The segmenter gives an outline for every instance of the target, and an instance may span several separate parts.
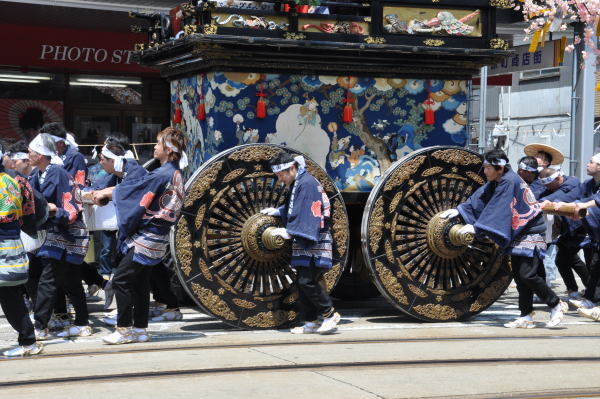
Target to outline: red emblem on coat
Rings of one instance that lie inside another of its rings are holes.
[[[139,205],[147,209],[150,205],[152,202],[155,195],[153,192],[147,192],[142,198]]]
[[[313,201],[311,206],[311,210],[314,217],[321,217],[321,201]]]

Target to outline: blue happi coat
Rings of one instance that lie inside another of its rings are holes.
[[[546,189],[545,185],[541,182],[539,178],[536,178],[529,186],[536,200],[539,200],[543,194],[546,190]]]
[[[562,216],[561,218],[561,234],[557,241],[563,246],[573,248],[582,248],[589,245],[590,242],[587,236],[587,231],[582,220],[575,220],[571,218]],[[567,178],[570,184],[562,190],[560,189],[556,191],[563,193],[554,197],[553,201],[571,202],[576,201],[588,201],[592,199],[593,195],[598,189],[595,185],[593,179],[588,179],[582,183],[580,183],[575,188],[573,182],[580,182],[575,178]]]
[[[584,217],[581,221],[587,232],[591,241],[584,241],[581,246],[591,245],[600,249],[600,209],[598,208],[600,205],[600,186],[596,185],[593,179],[587,179],[582,185],[582,196],[581,201],[586,202],[593,199],[597,205],[594,207],[588,208],[586,217]]]
[[[67,171],[69,175],[75,182],[77,184],[84,187],[87,176],[88,169],[84,156],[76,149],[68,145],[66,150],[62,157],[63,163],[63,168]]]
[[[580,181],[578,178],[570,176],[565,176],[562,184],[557,190],[552,192],[548,190],[544,191],[539,199],[541,201],[547,200],[553,202],[572,202],[578,199],[580,195]]]
[[[512,170],[508,169],[499,181],[490,181],[481,187],[465,202],[459,205],[458,209],[465,222],[474,226],[476,235],[486,236],[499,245],[506,254],[533,257],[536,252],[542,257],[546,248],[546,244],[544,239],[545,229],[540,207],[528,185]]]
[[[29,177],[30,185],[40,192],[48,203],[54,203],[58,209],[54,216],[49,217],[43,228],[48,231],[46,240],[38,251],[37,256],[60,260],[64,257],[67,262],[74,264],[81,264],[87,252],[89,241],[89,235],[81,214],[82,209],[75,199],[73,181],[63,167],[51,163],[43,173],[36,168]]]
[[[113,192],[113,201],[117,210],[118,236],[117,248],[124,254],[131,248],[135,249],[133,261],[146,265],[154,265],[159,263],[166,253],[170,228],[176,221],[180,214],[184,199],[184,188],[182,174],[176,162],[167,162],[159,168],[142,176],[132,173],[127,169],[127,173],[121,183],[117,184]],[[128,168],[133,164],[127,159]]]
[[[285,204],[279,208],[283,223],[287,231],[293,237],[291,266],[296,267],[308,267],[313,260],[315,266],[328,269],[332,267],[332,239],[329,231],[330,205],[328,197],[319,182],[303,168],[300,167]]]

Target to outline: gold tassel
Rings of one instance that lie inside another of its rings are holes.
[[[544,47],[547,33],[550,27],[550,23],[548,22],[547,21],[543,28],[541,36],[541,41],[540,45],[542,48]]]
[[[538,46],[539,41],[541,36],[542,31],[540,30],[539,30],[535,32],[533,36],[532,41],[529,48],[529,53],[534,53],[536,50]]]
[[[562,64],[564,60],[564,57],[567,39],[565,35],[561,38],[559,51],[558,62],[560,64]]]

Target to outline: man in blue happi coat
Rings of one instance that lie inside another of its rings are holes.
[[[51,135],[55,142],[56,150],[63,163],[63,167],[74,181],[77,184],[81,187],[85,186],[88,171],[84,156],[78,151],[78,147],[73,136],[64,129],[63,125],[57,122],[45,123],[40,130],[40,133],[46,133]]]
[[[293,239],[291,265],[296,270],[302,315],[305,325],[292,329],[292,333],[313,333],[326,334],[334,332],[341,316],[334,309],[331,298],[320,283],[323,276],[332,266],[332,238],[329,230],[330,208],[329,200],[322,186],[305,168],[305,162],[302,156],[294,156],[282,150],[270,163],[272,169],[279,181],[290,187],[289,196],[281,207],[264,209],[260,212],[273,216],[280,216],[285,227],[277,228],[274,234],[286,239]]]
[[[520,317],[504,325],[509,328],[535,328],[533,305],[533,293],[537,294],[551,309],[550,318],[546,325],[551,328],[559,324],[567,307],[537,273],[538,266],[543,259],[546,243],[544,238],[545,230],[541,209],[528,186],[510,167],[507,156],[503,151],[495,149],[484,154],[484,172],[488,181],[481,187],[464,203],[453,209],[443,212],[441,216],[446,218],[460,216],[467,224],[461,228],[461,233],[473,233],[479,236],[486,236],[500,246],[506,254],[511,256],[512,271],[519,294]]]

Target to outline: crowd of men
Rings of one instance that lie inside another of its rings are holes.
[[[164,268],[161,264],[167,251],[169,230],[179,215],[185,197],[181,169],[187,165],[186,140],[182,132],[168,127],[158,134],[153,157],[160,162],[160,167],[149,172],[134,160],[125,136],[115,134],[106,138],[98,160],[106,174],[101,180],[89,185],[86,160],[78,150],[75,138],[58,123],[48,123],[41,128],[38,135],[29,143],[19,142],[3,150],[0,169],[0,304],[9,323],[18,333],[18,346],[2,353],[7,357],[40,354],[44,347],[42,342],[55,330],[58,337],[82,337],[92,335],[83,280],[87,285],[89,294],[104,288],[109,303],[114,292],[117,304],[117,316],[106,318],[106,322],[116,326],[115,331],[102,339],[106,344],[116,344],[148,341],[147,327],[150,309],[149,303],[152,275],[156,274],[155,296],[165,301],[158,315],[161,319],[180,320],[182,316],[171,290],[165,287]],[[84,201],[105,206],[111,199],[117,216],[117,233],[103,232],[100,252],[103,266],[100,270],[84,261],[89,248],[90,236],[82,213]],[[75,314],[72,320],[68,312],[67,298]],[[31,314],[25,302],[30,304]]]
[[[58,123],[45,124],[31,143],[19,142],[3,150],[0,174],[0,304],[9,323],[18,333],[18,346],[2,353],[9,357],[33,355],[43,352],[43,342],[54,330],[57,337],[85,337],[95,333],[90,325],[84,283],[88,286],[88,296],[104,289],[107,309],[115,295],[117,305],[116,314],[103,318],[105,323],[116,328],[102,340],[107,344],[146,342],[151,338],[146,331],[150,315],[157,321],[182,320],[179,304],[169,285],[169,273],[163,263],[167,259],[168,233],[180,214],[185,194],[181,170],[187,166],[185,135],[170,126],[158,134],[153,156],[161,166],[150,172],[136,162],[124,135],[114,134],[106,137],[98,161],[106,175],[90,183],[85,157],[78,151],[76,140]],[[484,173],[488,181],[461,205],[443,212],[442,218],[461,218],[464,224],[460,232],[484,236],[496,242],[511,258],[511,268],[519,295],[520,317],[504,325],[509,328],[535,328],[533,305],[535,299],[547,304],[551,310],[547,326],[554,327],[560,323],[569,305],[588,318],[600,321],[600,307],[596,306],[596,291],[600,277],[600,154],[594,155],[587,164],[588,179],[582,182],[561,172],[564,156],[553,147],[531,143],[513,171],[505,153],[496,149],[484,153]],[[331,266],[330,204],[322,186],[306,171],[304,158],[282,151],[270,161],[273,174],[291,190],[284,204],[278,208],[265,208],[262,213],[280,217],[284,227],[275,229],[274,234],[292,242],[291,266],[297,270],[302,325],[291,330],[295,334],[332,333],[341,319],[329,296],[318,281]],[[85,202],[102,206],[113,205],[117,218],[116,231],[99,231],[99,267],[85,263],[91,237],[81,211]],[[553,260],[567,288],[567,302],[560,299],[548,282]],[[150,310],[150,290],[160,306]],[[575,274],[582,280],[584,291],[580,293]],[[551,216],[562,210],[563,216]],[[71,305],[74,317],[67,311]],[[584,253],[585,262],[578,255]]]
[[[104,323],[115,327],[115,331],[101,339],[107,344],[122,344],[149,341],[151,336],[146,331],[150,315],[156,321],[182,321],[178,300],[171,289],[169,272],[163,263],[167,258],[168,236],[171,227],[178,219],[184,199],[184,184],[181,170],[187,166],[186,139],[180,131],[169,127],[158,134],[153,156],[162,165],[150,172],[136,162],[124,135],[114,134],[107,137],[99,155],[99,163],[106,175],[90,182],[86,160],[79,151],[75,138],[58,123],[47,123],[30,143],[20,142],[1,150],[0,183],[0,304],[9,323],[18,332],[18,346],[2,353],[9,357],[36,355],[44,350],[43,342],[54,333],[58,337],[86,337],[95,333],[90,325],[84,283],[88,286],[88,298],[103,288],[105,292],[105,309],[109,309],[114,293],[117,314],[103,318]],[[305,170],[304,159],[283,151],[271,161],[271,168],[280,181],[290,187],[290,195],[281,207],[263,209],[262,213],[280,216],[284,227],[276,228],[274,234],[293,241],[291,264],[297,270],[301,311],[305,324],[292,330],[292,333],[332,333],[341,318],[319,280],[332,265],[329,227],[330,209],[328,198],[318,181]],[[82,212],[84,203],[106,206],[112,205],[116,214],[116,231],[99,231],[99,268],[84,262],[89,249],[90,235]],[[159,306],[150,308],[150,290]],[[72,306],[73,319],[67,307]]]

